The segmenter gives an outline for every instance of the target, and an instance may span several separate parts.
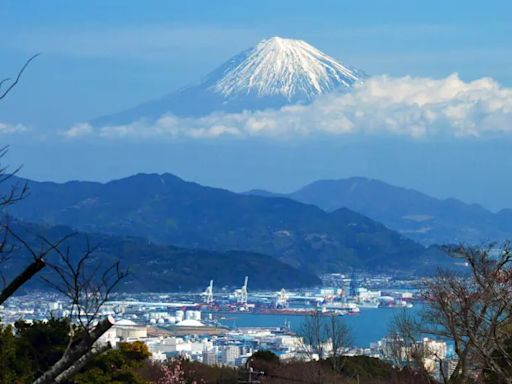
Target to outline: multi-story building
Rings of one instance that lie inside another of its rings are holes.
[[[221,360],[222,364],[229,365],[235,365],[235,362],[238,357],[240,357],[240,350],[239,346],[235,345],[226,345],[222,347],[221,352]]]
[[[203,364],[210,365],[216,365],[218,364],[217,355],[217,351],[214,349],[210,349],[212,350],[207,350],[203,351],[202,358],[203,356],[202,360]]]

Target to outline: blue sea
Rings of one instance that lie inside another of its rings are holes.
[[[396,313],[403,310],[398,308],[361,308],[361,311],[355,315],[347,315],[342,318],[350,328],[355,347],[369,347],[370,342],[375,342],[386,336],[389,332],[390,326]],[[221,324],[230,327],[280,327],[284,326],[285,322],[289,322],[290,326],[293,331],[299,331],[304,318],[303,316],[291,315],[275,315],[261,314],[239,313],[230,313],[224,315],[220,320]],[[420,306],[416,306],[407,310],[415,314],[420,310]]]

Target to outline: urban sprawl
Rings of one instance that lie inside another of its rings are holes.
[[[224,288],[216,290],[212,280],[201,293],[163,293],[116,294],[102,306],[100,316],[113,316],[116,324],[99,339],[98,343],[110,342],[113,347],[119,342],[143,341],[147,346],[153,360],[160,361],[180,357],[210,365],[244,366],[253,353],[259,350],[271,350],[282,360],[305,360],[329,357],[329,340],[325,340],[324,357],[310,352],[299,330],[293,329],[285,319],[280,327],[233,327],[226,324],[232,314],[250,316],[259,314],[280,316],[284,319],[294,316],[357,316],[361,311],[392,307],[409,310],[421,304],[418,287],[421,281],[402,280],[383,275],[372,276],[360,275],[329,274],[322,277],[324,285],[320,288],[307,290],[250,291],[248,278],[241,278],[241,287],[234,290]],[[67,301],[57,294],[45,292],[33,292],[14,297],[6,304],[0,307],[0,316],[2,323],[6,324],[21,320],[29,322],[45,321],[51,317],[69,316],[71,312]],[[424,367],[435,376],[439,374],[439,362],[443,362],[448,370],[457,363],[450,352],[450,345],[444,341],[421,338],[416,343],[425,351],[423,361]],[[365,346],[347,346],[343,353],[348,356],[365,355],[392,362],[397,358],[395,340],[385,335],[381,340],[376,340]],[[407,346],[398,353],[407,359]]]

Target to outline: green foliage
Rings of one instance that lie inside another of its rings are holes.
[[[15,322],[16,334],[18,341],[18,347],[24,355],[25,360],[30,362],[32,372],[36,374],[44,372],[60,359],[65,349],[69,339],[70,325],[68,319],[62,319],[51,318],[47,322],[37,321],[31,324],[21,321]]]
[[[13,330],[11,326],[4,327],[0,327],[0,383],[11,383],[15,382],[17,378],[21,376],[23,373],[20,369],[17,357],[16,339],[13,334]]]
[[[343,361],[338,365],[340,369],[335,369],[333,364],[329,359],[325,360],[304,362],[299,360],[286,362],[266,361],[263,359],[254,359],[251,364],[255,371],[263,371],[265,373],[261,382],[268,383],[285,383],[290,382],[303,383],[334,384],[338,383],[353,384],[429,384],[436,383],[429,377],[410,370],[399,370],[384,362],[378,359],[365,356],[344,356],[339,358]],[[271,356],[265,353],[266,358]]]
[[[70,322],[66,319],[60,319],[52,318],[46,322],[38,321],[31,323],[20,321],[16,322],[14,327],[9,325],[4,327],[0,326],[0,383],[30,383],[57,362],[63,354],[69,340]],[[147,346],[141,342],[119,343],[118,349],[111,350],[95,358],[79,373],[68,383],[79,384],[102,384],[117,383],[142,384],[146,381],[138,374],[138,370],[150,356]]]
[[[118,350],[124,357],[127,361],[137,365],[151,356],[151,354],[148,350],[147,346],[144,342],[136,341],[135,342],[129,343],[123,342],[118,344]]]
[[[396,370],[390,365],[376,358],[364,356],[353,356],[351,357],[343,357],[343,364],[342,373],[349,377],[369,378],[376,379],[389,379],[396,375]]]
[[[0,383],[23,383],[30,382],[54,364],[61,356],[68,341],[69,323],[67,320],[51,318],[48,322],[36,321],[33,323],[29,323],[21,321],[16,322],[14,327],[10,326],[0,328]]]
[[[139,374],[137,370],[142,367],[150,355],[146,345],[143,342],[138,341],[131,343],[119,343],[117,349],[111,350],[101,355],[94,358],[81,372],[76,375],[71,382],[75,384],[104,384],[111,383],[142,384],[146,382]]]
[[[150,243],[146,239],[100,234],[77,234],[66,241],[65,246],[69,248],[72,254],[81,254],[88,241],[97,246],[94,253],[96,258],[107,264],[113,263],[122,255],[122,264],[130,267],[130,274],[120,283],[119,290],[136,292],[145,291],[158,291],[202,289],[205,282],[214,279],[217,286],[239,286],[241,276],[249,276],[251,286],[255,289],[278,289],[319,285],[321,283],[317,276],[309,272],[300,270],[267,255],[242,251],[218,251],[194,249],[188,249]],[[57,240],[75,231],[63,226],[50,227],[34,224],[15,222],[11,224],[16,232],[21,234],[36,246],[40,240],[32,235],[36,233],[43,234],[50,240]],[[25,265],[26,258],[21,254],[16,254],[2,265],[4,274],[8,277],[15,276]],[[47,285],[40,279],[32,279],[25,288],[48,289]],[[44,270],[41,274],[46,275],[52,271]]]
[[[203,383],[214,384],[235,384],[239,382],[239,374],[237,369],[219,366],[209,366],[201,363],[188,361],[184,360],[182,365],[185,379],[187,383],[195,383],[199,384]]]
[[[259,350],[261,351],[257,351],[251,356],[251,360],[258,360],[263,361],[269,363],[277,364],[281,363],[279,358],[276,354],[269,350]]]

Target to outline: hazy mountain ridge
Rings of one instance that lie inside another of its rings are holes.
[[[343,208],[329,214],[312,205],[303,204],[286,198],[268,198],[238,194],[185,181],[171,174],[140,174],[106,183],[72,182],[62,184],[30,182],[31,194],[27,199],[12,207],[11,213],[15,216],[28,221],[68,225],[83,231],[104,233],[112,235],[142,237],[156,243],[224,251],[236,249],[271,255],[288,264],[317,272],[334,271],[350,268],[378,270],[418,270],[432,264],[434,256],[418,244],[374,221],[357,213]]]
[[[357,211],[411,238],[424,244],[463,243],[477,244],[508,239],[512,236],[512,210],[504,210],[494,213],[477,204],[468,204],[456,199],[438,199],[414,190],[391,185],[378,180],[356,177],[346,179],[334,180],[320,180],[307,185],[294,193],[278,195],[288,197],[304,203],[313,204],[329,212],[344,207]],[[272,192],[257,190],[247,192],[263,196],[272,196]]]

